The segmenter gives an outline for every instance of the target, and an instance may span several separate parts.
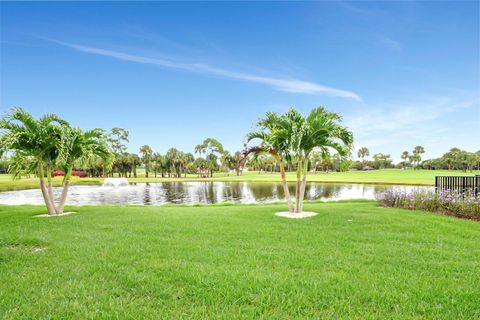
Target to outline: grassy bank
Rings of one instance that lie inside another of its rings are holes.
[[[479,170],[475,172],[470,172],[439,170],[435,171],[429,170],[421,170],[417,171],[411,170],[387,169],[383,170],[361,171],[338,172],[326,173],[310,173],[307,181],[318,182],[357,183],[380,184],[411,185],[434,185],[435,176],[440,175],[469,175],[480,174]],[[239,176],[231,173],[228,177],[223,173],[216,173],[213,178],[200,178],[196,175],[189,175],[185,178],[156,178],[151,174],[149,178],[139,175],[139,178],[129,178],[129,182],[160,182],[183,181],[236,181],[269,182],[279,182],[280,178],[278,173],[267,173],[247,172]],[[13,181],[9,175],[0,175],[0,191],[16,190],[38,188],[38,179],[24,179]],[[71,184],[98,185],[103,183],[103,179],[99,178],[74,178]],[[286,178],[290,181],[295,181],[296,177],[294,172],[288,172]],[[58,177],[54,179],[54,186],[60,186],[62,181],[62,177]]]
[[[213,318],[278,319],[282,318],[405,319],[474,319],[480,317],[480,248],[478,244],[480,223],[420,212],[380,208],[373,202],[308,203],[305,209],[321,212],[317,217],[297,221],[274,217],[273,212],[286,209],[284,205],[178,207],[71,207],[80,214],[46,219],[31,217],[46,211],[41,207],[16,207],[0,206],[0,315],[1,319],[102,318],[142,319],[147,318],[194,319]]]
[[[0,174],[0,192],[3,191],[21,190],[28,189],[39,189],[39,180],[36,178],[23,178],[19,180],[12,180],[12,176],[5,174]],[[103,183],[103,179],[95,178],[83,178],[74,177],[72,180],[72,184],[77,185],[100,185]],[[62,186],[62,177],[57,177],[53,179],[53,184],[56,188]]]

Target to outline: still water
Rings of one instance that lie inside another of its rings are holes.
[[[284,201],[283,189],[280,183],[238,182],[164,182],[160,183],[138,183],[125,186],[70,186],[67,204],[72,205],[130,204],[141,205],[184,204],[233,202],[238,203],[263,203],[279,201]],[[376,193],[390,189],[411,190],[415,188],[429,188],[427,187],[397,186],[358,184],[339,184],[311,182],[307,184],[305,199],[310,200],[322,200],[326,201],[356,199],[374,199]],[[43,199],[40,190],[27,190],[4,192],[0,192],[0,204],[18,205],[25,204],[43,204]],[[56,198],[60,196],[61,188],[55,188],[54,193]],[[292,194],[294,189],[294,184],[289,184]]]

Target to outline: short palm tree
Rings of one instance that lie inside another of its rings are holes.
[[[30,114],[21,108],[13,108],[10,113],[3,117],[0,121],[0,143],[5,150],[12,153],[12,162],[10,166],[10,171],[16,179],[25,173],[35,173],[39,178],[41,191],[47,208],[48,214],[52,215],[56,213],[51,182],[52,173],[59,154],[59,141],[60,143],[63,128],[68,124],[57,116],[53,114],[46,114],[37,120]],[[47,177],[47,184],[44,178]]]
[[[257,130],[249,133],[246,137],[246,145],[253,140],[256,139],[260,140],[260,145],[249,147],[244,150],[243,155],[244,157],[241,162],[245,162],[247,158],[250,154],[266,153],[269,154],[275,158],[279,166],[282,184],[287,202],[288,206],[289,212],[294,212],[294,207],[286,179],[285,165],[290,159],[289,145],[290,141],[290,132],[291,124],[285,117],[274,112],[268,112],[264,118],[259,120],[257,124]]]
[[[62,131],[60,147],[59,164],[65,172],[63,184],[63,188],[57,208],[57,214],[63,213],[64,207],[68,192],[72,172],[75,164],[84,165],[88,163],[92,159],[97,157],[103,160],[103,162],[107,164],[113,161],[113,154],[110,149],[102,132],[100,129],[96,129],[85,131],[79,128],[73,128],[68,126],[64,126]]]
[[[292,149],[297,165],[297,177],[296,212],[303,212],[303,203],[306,185],[308,164],[311,156],[314,150],[318,150],[323,154],[328,155],[331,150],[335,150],[339,156],[344,157],[350,155],[351,150],[353,143],[353,133],[341,124],[342,117],[336,113],[330,112],[322,107],[316,107],[306,117],[302,117],[296,110],[292,109],[287,113],[292,122]]]
[[[283,115],[271,112],[267,113],[265,118],[257,122],[258,130],[250,133],[246,138],[247,143],[254,139],[261,139],[261,145],[249,148],[244,151],[245,156],[251,153],[269,153],[276,159],[279,165],[283,186],[290,212],[299,213],[303,212],[303,201],[305,192],[308,166],[313,152],[317,150],[323,154],[328,154],[331,149],[336,150],[340,156],[349,155],[353,142],[353,134],[341,124],[341,118],[338,114],[329,112],[323,107],[314,108],[306,117],[293,108]],[[296,193],[295,194],[296,202],[294,206],[291,200],[285,175],[285,164],[288,160],[296,165],[297,171]]]

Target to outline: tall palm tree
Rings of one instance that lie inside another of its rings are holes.
[[[52,173],[59,154],[59,142],[61,139],[62,127],[68,123],[53,114],[46,114],[37,120],[30,114],[21,108],[13,108],[10,113],[3,117],[0,121],[0,143],[6,151],[12,152],[10,170],[15,180],[25,173],[36,173],[39,178],[42,195],[49,215],[57,214],[53,199],[53,195],[51,181]],[[47,175],[47,182],[44,180]],[[25,167],[25,163],[29,164]]]
[[[369,156],[369,149],[365,147],[361,147],[358,151],[357,154],[359,158],[361,158],[363,163],[363,167],[365,167],[365,157]]]
[[[416,146],[413,151],[412,159],[414,160],[414,167],[417,171],[419,169],[419,165],[421,160],[421,154],[425,153],[425,151],[424,147],[420,146]]]
[[[401,156],[401,157],[403,161],[403,167],[405,170],[407,163],[407,161],[410,157],[410,155],[408,151],[403,151],[403,152]]]
[[[235,170],[237,176],[239,176],[241,174],[243,167],[241,160],[243,157],[241,152],[240,151],[236,151],[233,156],[232,159],[232,164]]]
[[[150,163],[153,152],[150,146],[146,145],[142,145],[144,146],[140,147],[139,151],[142,155],[142,160],[145,166],[145,174],[146,178],[148,178]]]
[[[154,172],[154,176],[155,178],[157,177],[158,169],[160,169],[162,173],[162,178],[164,174],[164,170],[165,160],[164,156],[159,153],[153,153],[152,158]]]

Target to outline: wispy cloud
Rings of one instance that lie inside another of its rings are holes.
[[[362,112],[361,111],[346,118],[347,125],[355,134],[355,148],[365,146],[371,149],[371,153],[382,152],[390,152],[395,161],[400,161],[399,147],[408,150],[413,147],[412,145],[423,144],[427,149],[426,158],[440,155],[447,147],[460,144],[448,123],[448,119],[462,112],[470,113],[474,118],[480,107],[478,93],[465,93],[460,97],[434,97],[414,102],[404,103],[391,103],[389,109],[370,107]],[[474,121],[471,126],[475,126]]]
[[[381,37],[381,42],[388,48],[393,51],[401,51],[403,48],[403,44],[398,41],[395,40],[388,37]]]
[[[478,96],[476,93],[471,96],[462,99],[458,99],[447,97],[437,97],[421,102],[391,104],[390,111],[386,111],[381,108],[370,108],[367,113],[358,114],[350,117],[347,121],[350,128],[352,128],[357,134],[362,136],[376,133],[403,130],[406,128],[416,128],[419,124],[435,120],[449,114],[466,108],[479,107]]]
[[[311,82],[296,79],[268,77],[247,73],[228,70],[201,63],[186,63],[175,61],[170,59],[154,58],[95,47],[87,46],[71,43],[48,39],[50,41],[75,50],[87,53],[104,56],[120,60],[138,63],[155,65],[163,67],[213,75],[238,80],[258,83],[269,86],[277,90],[287,92],[309,94],[323,94],[336,97],[347,98],[362,101],[361,97],[352,91],[334,88]]]

